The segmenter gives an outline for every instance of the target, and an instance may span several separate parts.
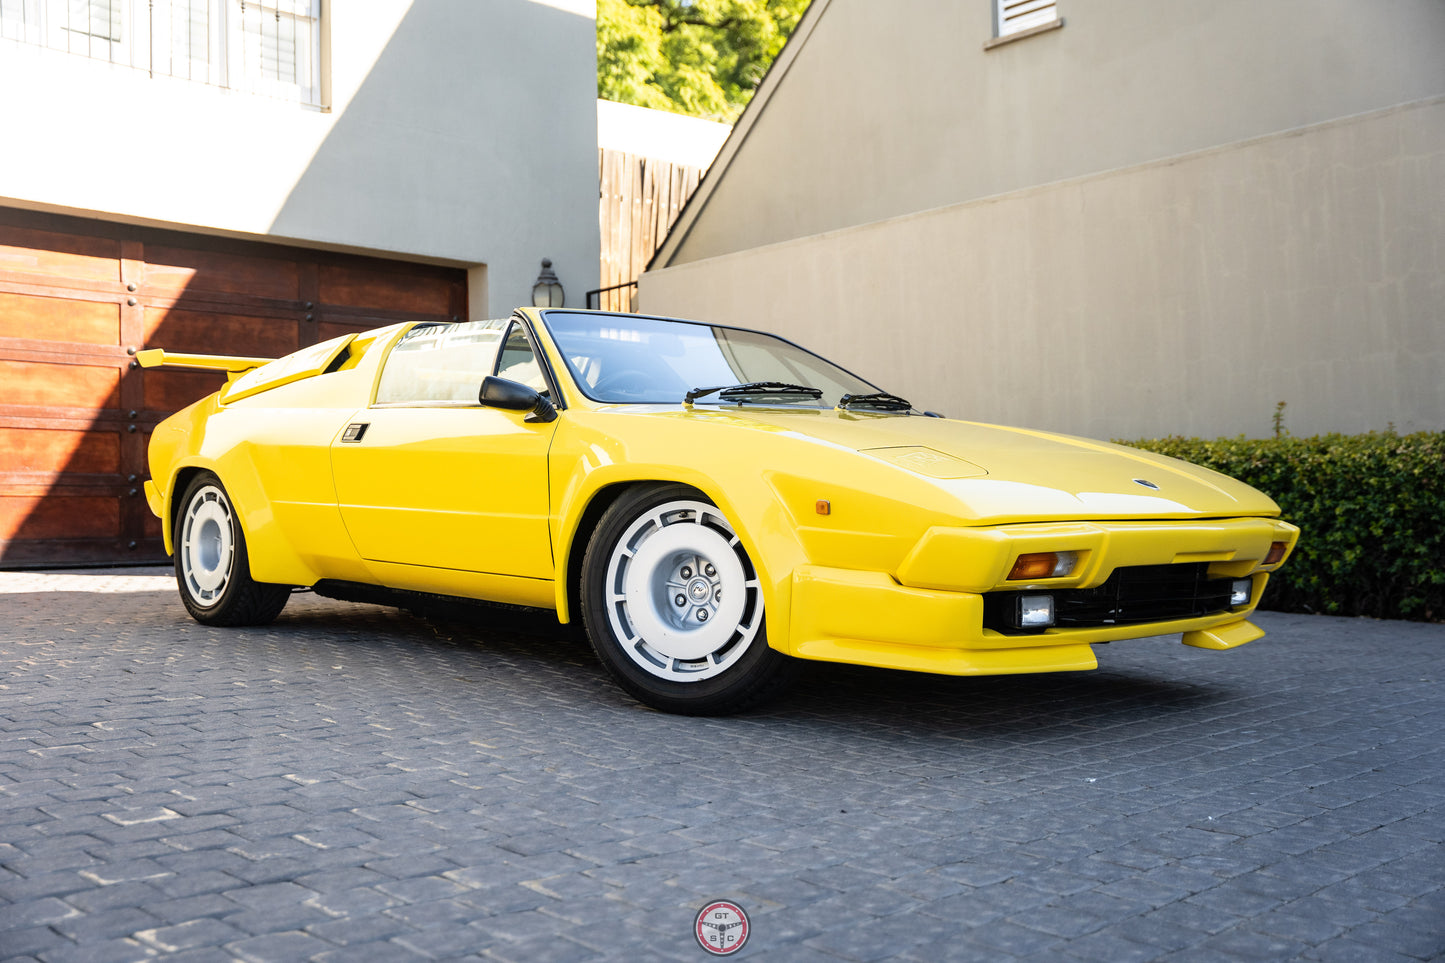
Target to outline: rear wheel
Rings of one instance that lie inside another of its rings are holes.
[[[290,586],[256,582],[251,578],[244,533],[223,485],[214,474],[204,471],[191,480],[180,501],[173,532],[174,562],[181,598],[191,616],[201,623],[219,626],[263,625],[275,620],[290,596]]]
[[[664,711],[695,715],[722,715],[746,709],[780,693],[796,674],[795,662],[767,645],[762,588],[757,572],[727,518],[697,491],[681,486],[636,488],[619,498],[604,514],[589,544],[583,565],[582,607],[589,637],[598,658],[623,688],[644,703]]]

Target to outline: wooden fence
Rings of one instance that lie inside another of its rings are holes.
[[[636,287],[632,286],[664,239],[703,176],[705,170],[613,150],[599,149],[601,259],[599,307],[605,310],[631,311],[636,309]]]

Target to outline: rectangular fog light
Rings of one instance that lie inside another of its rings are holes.
[[[1018,613],[1017,620],[1019,628],[1046,628],[1054,624],[1054,601],[1052,595],[1027,595],[1018,597]]]
[[[1253,584],[1251,579],[1240,579],[1233,581],[1231,593],[1230,604],[1233,608],[1249,604],[1252,593]]]

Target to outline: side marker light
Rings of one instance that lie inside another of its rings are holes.
[[[817,500],[815,504],[816,513],[820,515],[826,516],[831,514],[831,505],[829,500]]]
[[[1282,560],[1286,551],[1287,543],[1280,541],[1276,541],[1271,544],[1269,551],[1262,564],[1267,565],[1275,564]]]
[[[1031,553],[1019,555],[1008,576],[1008,581],[1063,577],[1071,574],[1077,562],[1078,552],[1060,552]]]

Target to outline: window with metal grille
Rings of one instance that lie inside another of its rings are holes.
[[[151,75],[177,77],[313,105],[321,105],[321,0],[0,0],[0,38],[33,44],[145,70]]]
[[[63,30],[82,36],[114,42],[121,41],[120,26],[120,0],[68,0],[67,15]]]
[[[995,12],[995,36],[1004,37],[1056,22],[1059,18],[1055,0],[994,0]]]

